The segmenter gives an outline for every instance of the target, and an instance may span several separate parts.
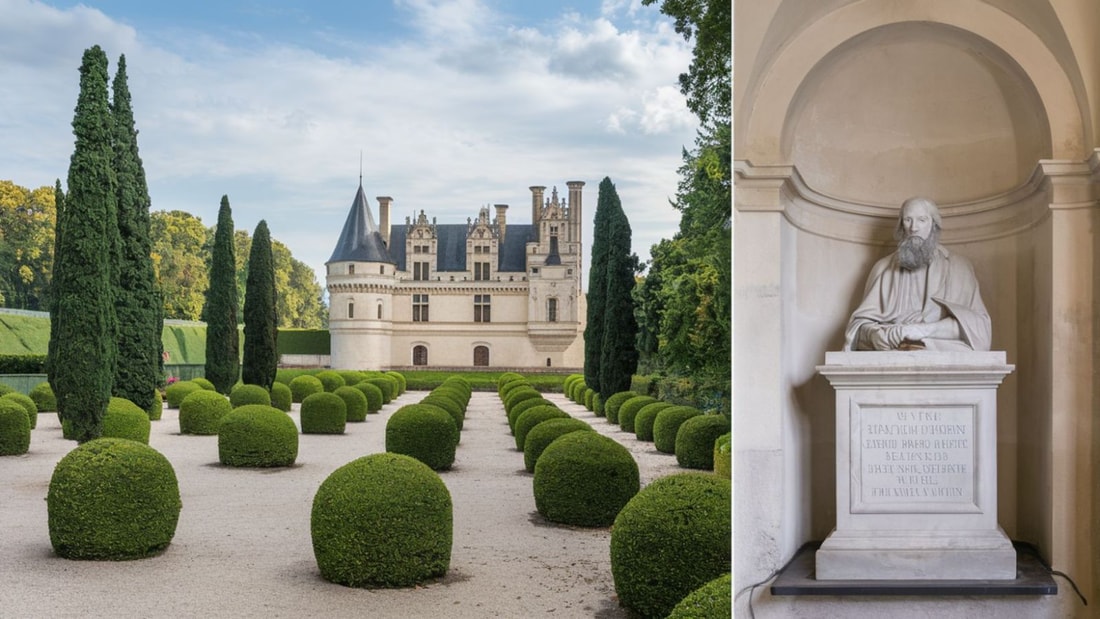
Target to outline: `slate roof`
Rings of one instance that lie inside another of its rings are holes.
[[[326,263],[347,261],[393,263],[394,262],[375,224],[361,184],[360,184],[333,254]],[[402,242],[402,253],[405,248]]]
[[[466,237],[468,228],[467,224],[437,224],[435,228],[437,236],[437,257],[436,272],[460,272],[468,270],[466,263]],[[508,272],[522,272],[526,270],[526,243],[534,238],[534,227],[529,224],[508,224],[506,228],[505,242],[499,245],[497,271]],[[406,225],[391,226],[390,254],[398,270],[408,270],[406,251]]]

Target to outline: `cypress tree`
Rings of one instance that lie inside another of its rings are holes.
[[[112,122],[108,97],[107,55],[97,46],[85,50],[80,71],[80,88],[73,123],[75,143],[68,174],[68,192],[58,225],[60,232],[56,253],[61,269],[55,271],[53,280],[56,302],[52,328],[56,339],[50,381],[54,386],[59,415],[72,426],[72,437],[81,442],[96,438],[102,434],[102,419],[111,394],[116,358],[114,302],[112,254],[117,248],[116,182],[112,161]]]
[[[214,241],[206,301],[203,310],[203,317],[207,324],[206,335],[206,346],[205,377],[212,382],[219,392],[228,394],[236,382],[240,373],[239,352],[239,339],[237,329],[237,277],[234,244],[234,227],[228,196],[222,195]]]
[[[634,288],[637,259],[631,252],[631,230],[629,222],[616,195],[613,209],[609,215],[607,247],[606,286],[604,305],[604,333],[601,347],[600,374],[600,394],[605,400],[615,393],[628,390],[631,384],[632,376],[636,370],[639,356],[636,346],[637,325],[632,294]]]
[[[64,279],[63,271],[63,255],[59,252],[62,234],[61,226],[65,202],[65,196],[59,179],[55,179],[55,224],[54,228],[53,267],[48,304],[48,311],[51,317],[50,330],[50,338],[48,344],[47,355],[44,366],[51,389],[56,392],[57,388],[53,381],[54,375],[53,369],[57,362],[57,332],[58,320],[51,319],[58,314],[58,290],[57,285],[59,278]]]
[[[276,296],[273,258],[269,230],[265,221],[261,220],[255,230],[250,251],[243,312],[244,316],[244,345],[242,379],[244,383],[259,385],[269,389],[274,381],[278,363],[277,338]]]
[[[113,83],[112,115],[114,123],[114,168],[118,183],[116,192],[119,241],[118,272],[116,287],[115,309],[118,321],[118,359],[112,392],[116,396],[126,398],[146,410],[152,405],[155,391],[160,382],[161,334],[160,302],[151,255],[150,222],[149,210],[151,202],[142,163],[138,151],[137,138],[127,78],[125,56],[121,56]]]
[[[601,393],[600,384],[601,349],[604,337],[605,302],[610,214],[619,204],[617,193],[609,177],[605,177],[599,186],[597,209],[594,218],[594,228],[592,254],[588,283],[586,327],[584,334],[585,355],[584,360],[584,383],[590,388]]]

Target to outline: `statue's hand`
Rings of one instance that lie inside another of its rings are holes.
[[[900,332],[901,340],[906,340],[916,342],[921,341],[930,336],[930,328],[928,324],[924,323],[913,323],[911,324],[900,325]]]
[[[896,349],[901,340],[894,341],[897,337],[896,333],[898,325],[875,325],[870,331],[870,342],[874,350],[884,351]]]

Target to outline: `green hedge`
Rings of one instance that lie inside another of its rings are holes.
[[[612,395],[607,400],[604,405],[604,415],[608,422],[616,425],[619,423],[618,416],[619,409],[624,402],[640,394],[632,391],[623,391]]]
[[[220,421],[233,410],[233,406],[225,396],[216,392],[204,390],[198,390],[185,397],[180,405],[178,419],[181,434],[194,435],[217,435]]]
[[[127,439],[148,444],[151,430],[151,422],[147,413],[137,405],[127,399],[111,396],[102,421],[102,437]]]
[[[259,385],[237,383],[232,389],[229,395],[229,401],[233,408],[253,404],[258,404],[266,406],[272,406],[270,391]]]
[[[324,385],[316,376],[310,375],[301,375],[292,379],[289,384],[292,394],[292,398],[293,402],[298,403],[302,402],[304,398],[310,395],[324,391]]]
[[[36,429],[38,420],[38,409],[33,399],[26,395],[14,392],[0,396],[0,402],[6,401],[15,403],[19,405],[26,411],[31,429]]]
[[[720,619],[732,617],[732,581],[731,574],[727,573],[705,584],[686,596],[676,605],[668,616],[668,619]]]
[[[657,402],[657,400],[649,396],[636,396],[623,403],[619,408],[618,415],[618,419],[621,430],[628,432],[635,432],[634,423],[637,413],[646,405]]]
[[[444,575],[449,567],[453,538],[453,506],[449,491],[438,475],[420,461],[402,454],[384,453],[362,457],[341,467],[328,476],[319,488],[313,500],[310,526],[313,549],[321,575],[326,580],[351,587],[406,587]]]
[[[320,380],[326,392],[334,392],[338,387],[346,386],[346,382],[341,374],[332,370],[327,370],[316,373],[315,377]]]
[[[145,444],[119,438],[101,438],[84,443],[66,454],[55,467],[47,494],[48,526],[51,544],[58,555],[69,559],[118,560],[141,558],[157,554],[167,547],[174,536],[182,504],[177,479],[171,464],[162,454]]]
[[[637,413],[634,420],[635,437],[640,441],[653,442],[653,430],[656,418],[659,412],[668,408],[672,408],[675,405],[665,402],[658,401],[643,406]]]
[[[594,431],[590,425],[578,419],[570,417],[564,418],[548,419],[538,424],[529,431],[524,442],[524,458],[525,470],[530,473],[534,472],[536,464],[543,451],[557,438],[574,431]]]
[[[301,402],[300,413],[301,432],[305,434],[341,434],[345,432],[347,417],[347,407],[343,399],[334,393],[324,392],[309,395]]]
[[[722,435],[730,431],[731,425],[728,419],[721,415],[701,415],[690,418],[682,423],[677,433],[675,445],[676,456],[679,466],[692,469],[713,470],[714,466],[713,458],[715,441]]]
[[[640,489],[639,468],[628,450],[616,441],[595,432],[578,431],[566,434],[553,441],[542,453],[535,464],[533,490],[537,511],[550,521],[577,526],[602,527],[611,525],[620,511]]]
[[[398,394],[399,385],[395,379],[391,377],[383,375],[367,379],[367,382],[377,387],[381,390],[383,399],[383,404],[389,404]]]
[[[204,377],[195,377],[195,378],[188,379],[195,384],[199,385],[202,389],[212,391],[217,391],[217,389],[213,383],[209,380]]]
[[[445,393],[440,393],[439,388],[420,400],[419,404],[435,406],[447,412],[453,419],[460,434],[464,426],[465,412],[465,406],[461,403]]]
[[[384,395],[379,387],[366,381],[360,382],[353,387],[362,392],[367,399],[368,406],[367,407],[368,414],[378,413],[384,405]]]
[[[685,406],[675,406],[660,411],[654,421],[653,433],[655,448],[662,453],[674,454],[677,434],[680,426],[683,422],[692,417],[702,415],[701,411],[693,407]]]
[[[223,417],[218,429],[219,460],[222,464],[241,467],[277,467],[293,465],[298,453],[298,429],[290,416],[276,408],[257,404],[238,407]]]
[[[569,418],[571,416],[552,404],[547,406],[537,406],[523,412],[516,420],[514,436],[516,449],[520,451],[524,450],[525,441],[528,433],[541,422],[551,419]]]
[[[169,385],[165,389],[165,395],[169,408],[178,409],[183,399],[192,392],[202,390],[202,387],[195,383],[190,381],[179,381]]]
[[[385,433],[385,448],[387,452],[403,454],[413,457],[435,470],[446,470],[452,466],[455,458],[455,449],[459,439],[459,432],[453,419],[445,410],[429,405],[412,404],[401,407],[388,420]]]
[[[17,455],[26,454],[29,450],[31,435],[30,421],[26,411],[21,405],[13,401],[0,399],[0,456]]]
[[[42,382],[31,389],[28,395],[32,398],[40,412],[55,412],[57,409],[57,402],[52,390],[48,382]]]
[[[328,329],[304,329],[282,328],[278,330],[277,343],[277,354],[324,355],[331,355],[331,339]]]
[[[41,374],[45,373],[45,355],[24,355],[0,354],[0,374]]]
[[[368,403],[366,395],[362,391],[350,386],[344,386],[337,389],[332,393],[343,400],[346,408],[346,413],[345,417],[347,422],[361,422],[365,421],[368,409]]]
[[[731,481],[710,474],[682,473],[657,479],[644,488],[621,510],[611,530],[611,568],[616,592],[622,605],[643,617],[666,617],[683,597],[706,583],[731,570]]]
[[[277,381],[272,383],[269,393],[272,406],[286,412],[291,412],[293,401],[293,395],[290,387],[286,384]]]
[[[506,413],[510,429],[513,435],[515,434],[515,426],[516,422],[521,415],[532,408],[544,406],[548,406],[558,408],[557,405],[543,397],[533,397],[518,402]]]
[[[714,471],[716,475],[729,479],[732,477],[731,450],[732,434],[728,432],[716,440],[714,444]]]

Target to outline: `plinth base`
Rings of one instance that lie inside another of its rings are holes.
[[[1016,578],[1017,557],[1014,546],[999,527],[996,531],[910,532],[843,534],[834,531],[822,544],[816,554],[816,575],[818,580],[1011,580]]]

